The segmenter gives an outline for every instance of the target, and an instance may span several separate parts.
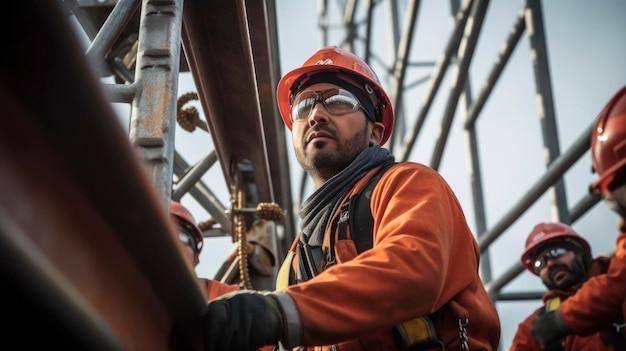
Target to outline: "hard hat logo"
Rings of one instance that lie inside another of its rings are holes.
[[[543,238],[545,237],[546,233],[542,232],[537,233],[533,238],[532,241],[535,242],[539,241]]]
[[[316,62],[315,61],[315,65],[330,65],[334,64],[333,60],[329,59],[323,59],[325,60],[320,60]]]

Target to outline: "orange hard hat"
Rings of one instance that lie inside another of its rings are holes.
[[[202,244],[203,242],[204,237],[202,232],[195,222],[195,220],[189,210],[177,201],[171,200],[170,205],[170,214],[180,221],[188,225],[188,227],[193,229],[193,233],[197,242]],[[199,251],[202,249],[202,245],[203,244],[198,245]]]
[[[607,191],[609,186],[613,181],[617,172],[626,166],[626,86],[625,86],[615,94],[604,108],[601,113],[592,131],[591,140],[591,146],[592,164],[599,177],[591,186],[591,190],[599,190],[603,193]]]
[[[573,243],[582,248],[590,257],[591,253],[590,246],[586,240],[580,236],[569,226],[562,223],[540,223],[533,228],[526,241],[525,250],[521,258],[523,266],[534,274],[538,275],[534,268],[532,260],[537,252],[548,243],[563,242],[563,241]]]
[[[291,113],[291,105],[292,99],[302,85],[314,74],[327,72],[342,73],[354,78],[357,82],[365,84],[359,87],[369,94],[375,93],[374,103],[376,112],[375,118],[384,125],[385,129],[381,142],[383,146],[391,135],[394,125],[394,115],[390,100],[388,96],[382,87],[376,74],[362,59],[352,53],[335,46],[329,46],[319,50],[300,67],[293,70],[284,75],[278,84],[277,91],[277,100],[280,113],[285,124],[291,130],[292,126]]]

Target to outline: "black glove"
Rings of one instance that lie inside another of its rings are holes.
[[[532,322],[531,331],[538,342],[544,345],[547,345],[572,333],[573,332],[567,325],[560,314],[558,309],[536,317]]]
[[[283,314],[278,301],[274,295],[245,291],[238,291],[223,296],[210,302],[204,319],[205,337],[205,351],[222,351],[226,350],[239,351],[250,351],[266,345],[275,345],[283,337]]]

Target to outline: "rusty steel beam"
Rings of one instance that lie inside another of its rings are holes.
[[[265,134],[265,138],[274,199],[283,209],[287,210],[287,214],[284,220],[285,232],[285,238],[278,244],[277,257],[285,257],[288,250],[297,232],[292,212],[293,204],[291,189],[290,167],[286,141],[284,124],[278,111],[276,99],[276,88],[281,76],[278,43],[278,39],[275,0],[266,0],[264,1],[247,1],[248,15],[248,25],[250,29],[254,63],[256,72],[263,126]]]
[[[248,160],[252,165],[259,201],[270,202],[274,200],[262,119],[245,4],[242,0],[227,0],[209,1],[191,0],[185,2],[183,10],[183,30],[182,38],[184,50],[195,82],[201,104],[207,116],[208,125],[227,184],[231,187],[239,187],[244,186],[239,174],[239,166]]]
[[[21,16],[10,16],[2,23],[9,28],[21,28],[21,35],[11,36],[5,42],[11,54],[5,58],[0,88],[0,270],[10,283],[3,288],[5,295],[16,308],[5,311],[4,335],[23,346],[59,346],[71,349],[146,349],[154,350],[202,349],[201,320],[206,304],[202,290],[196,281],[192,263],[188,260],[175,236],[175,229],[142,163],[127,138],[102,90],[101,84],[88,64],[74,32],[56,0],[16,5]],[[25,330],[47,330],[31,338],[12,339]]]
[[[288,214],[284,221],[285,237],[278,244],[276,255],[283,258],[296,232],[293,218],[290,174],[284,127],[277,109],[275,89],[280,77],[280,66],[274,1],[239,1],[224,0],[214,1],[186,0],[184,5],[182,39],[185,55],[205,113],[217,155],[229,188],[238,187],[255,190],[259,193],[253,195],[261,202],[277,202]],[[252,168],[253,179],[243,177],[241,163],[248,160]]]

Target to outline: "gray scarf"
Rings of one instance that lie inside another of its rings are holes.
[[[394,156],[386,149],[376,145],[368,148],[359,154],[351,164],[339,173],[330,179],[321,187],[314,192],[303,204],[299,212],[301,223],[302,241],[312,246],[321,246],[324,239],[324,235],[330,219],[340,201],[366,173],[377,167],[387,163],[395,162]]]

